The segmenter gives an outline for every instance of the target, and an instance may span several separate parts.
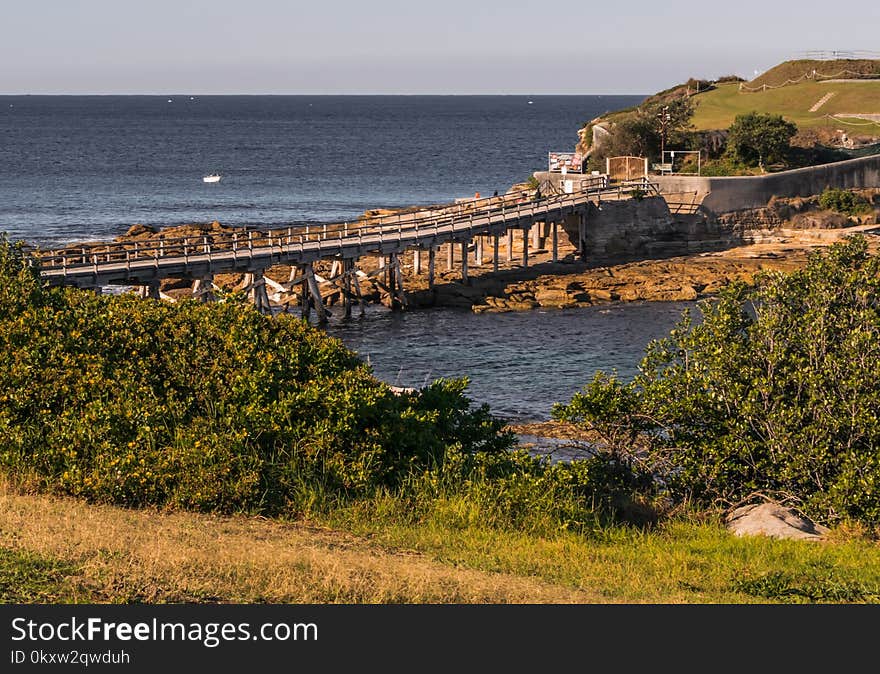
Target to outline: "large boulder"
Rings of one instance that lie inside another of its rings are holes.
[[[782,539],[812,540],[816,541],[823,540],[829,531],[827,527],[817,524],[799,514],[794,510],[776,503],[769,503],[745,505],[734,510],[726,518],[727,529],[738,536],[761,535]]]
[[[148,238],[159,231],[156,227],[140,224],[133,224],[122,237],[116,237],[115,241],[119,241],[129,239],[135,239]]]

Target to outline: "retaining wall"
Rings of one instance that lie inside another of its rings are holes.
[[[656,259],[724,248],[735,244],[732,229],[729,225],[718,223],[702,214],[674,216],[663,197],[647,197],[642,199],[631,199],[602,201],[600,205],[591,204],[586,211],[585,234],[586,261],[592,264],[608,264],[640,259]],[[578,225],[576,216],[563,221],[563,227],[573,245],[577,247]]]
[[[662,193],[667,194],[696,193],[700,196],[705,195],[702,200],[702,208],[715,214],[764,206],[774,197],[803,197],[821,194],[827,188],[851,189],[858,188],[880,188],[880,155],[854,159],[760,176],[716,177],[692,176],[651,176],[651,180],[657,183]]]

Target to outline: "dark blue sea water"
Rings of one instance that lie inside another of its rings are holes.
[[[0,231],[42,245],[116,236],[135,223],[163,226],[216,220],[229,225],[278,225],[308,222],[332,222],[355,218],[368,208],[449,202],[455,198],[502,191],[547,166],[547,151],[573,149],[582,122],[641,100],[636,96],[176,96],[0,96]],[[226,177],[218,184],[203,184],[202,175],[218,170]]]
[[[474,314],[468,310],[435,309],[409,313],[395,313],[377,308],[362,319],[332,320],[326,329],[369,362],[378,377],[394,385],[420,387],[439,377],[469,377],[468,393],[473,400],[488,403],[495,414],[516,421],[548,420],[553,402],[566,402],[601,369],[627,380],[635,375],[645,347],[651,340],[664,336],[693,302],[647,302],[643,303],[621,303],[558,310],[546,309],[497,314]]]
[[[113,238],[135,223],[163,226],[216,220],[229,225],[271,225],[352,220],[369,208],[450,202],[457,197],[502,191],[546,166],[548,151],[573,149],[580,125],[600,114],[639,102],[636,96],[173,96],[0,96],[0,232],[40,245]],[[370,361],[377,375],[390,383],[417,387],[437,377],[469,377],[471,397],[511,420],[548,419],[552,403],[565,401],[600,368],[631,377],[647,342],[666,333],[687,305],[658,303],[505,314],[474,314],[451,309],[393,314],[374,306],[365,318],[331,322],[326,329]],[[216,170],[226,177],[218,184],[203,184],[202,176]]]

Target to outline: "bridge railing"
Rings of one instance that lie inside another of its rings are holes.
[[[537,201],[526,192],[471,200],[415,212],[367,217],[361,221],[315,225],[302,225],[270,230],[247,229],[231,232],[213,232],[200,235],[124,241],[31,252],[42,270],[71,269],[137,261],[173,258],[187,261],[190,257],[228,253],[250,255],[278,250],[282,254],[296,247],[303,250],[307,247],[323,248],[325,243],[331,248],[355,241],[382,242],[441,230],[450,226],[455,231],[494,224],[580,204],[592,197],[599,198],[615,194],[619,197],[636,186],[633,182],[615,187],[597,187],[571,193],[546,196]],[[646,189],[654,185],[645,179],[637,184]]]

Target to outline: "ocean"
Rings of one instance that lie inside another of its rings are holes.
[[[0,232],[45,247],[69,242],[113,238],[135,223],[158,226],[217,221],[229,225],[280,226],[301,223],[339,222],[354,218],[371,208],[445,203],[461,197],[501,192],[547,166],[547,152],[574,150],[579,126],[602,113],[637,103],[640,96],[0,96]],[[225,176],[219,184],[204,184],[202,176],[217,171]]]
[[[646,346],[650,341],[667,335],[686,309],[694,309],[694,302],[636,302],[561,309],[538,309],[522,312],[474,314],[468,310],[441,308],[398,313],[375,307],[362,319],[332,319],[325,329],[370,363],[376,376],[391,384],[419,388],[436,378],[469,378],[468,394],[475,402],[488,404],[493,413],[508,420],[523,423],[548,420],[554,403],[565,403],[590,380],[598,369],[627,380],[636,374]]]
[[[371,208],[448,203],[456,198],[503,191],[547,166],[547,152],[573,150],[580,125],[600,114],[639,103],[641,96],[4,96],[0,97],[0,232],[45,248],[78,241],[111,239],[137,223],[158,226],[217,221],[230,225],[274,226],[352,220]],[[333,320],[325,329],[370,362],[377,376],[393,384],[418,387],[437,377],[468,377],[470,397],[511,421],[547,420],[553,403],[565,401],[600,369],[632,377],[647,342],[667,333],[689,303],[645,303],[551,311],[475,315],[465,310],[437,309],[395,314],[373,306],[364,319]],[[205,184],[201,177],[216,171],[224,176],[220,183]]]

